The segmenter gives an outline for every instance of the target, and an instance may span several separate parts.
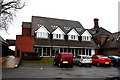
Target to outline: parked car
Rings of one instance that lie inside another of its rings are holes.
[[[72,67],[73,67],[73,54],[71,53],[59,53],[55,56],[54,63],[55,64],[59,66],[59,67],[63,67],[65,65]]]
[[[92,58],[92,64],[94,64],[98,66],[103,65],[109,65],[110,67],[111,63],[110,59],[106,56],[102,55],[94,55]]]
[[[80,66],[87,65],[91,66],[92,62],[92,60],[89,56],[85,55],[80,55],[78,56],[73,59],[75,61],[72,63],[77,64]]]
[[[120,65],[120,57],[118,56],[108,56],[109,59],[110,57],[111,63],[112,66],[119,65]]]

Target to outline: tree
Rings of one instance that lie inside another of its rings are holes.
[[[9,22],[10,24],[12,22],[14,17],[16,16],[16,12],[18,9],[22,9],[25,5],[25,2],[23,2],[20,0],[1,0],[0,3],[0,30],[4,30],[7,31],[8,29]]]

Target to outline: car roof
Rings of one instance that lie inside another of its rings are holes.
[[[93,55],[96,56],[106,56],[104,55]]]

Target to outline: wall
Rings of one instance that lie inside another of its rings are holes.
[[[118,49],[104,49],[103,52],[104,55],[118,55]]]
[[[17,56],[17,50],[18,48],[20,52],[20,56],[21,56],[21,52],[33,52],[33,45],[34,37],[32,36],[23,36],[17,35],[16,38],[16,43],[15,52],[15,56]]]
[[[31,28],[22,28],[22,35],[25,36],[30,36],[31,34]]]

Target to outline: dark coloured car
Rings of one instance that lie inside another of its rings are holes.
[[[96,55],[92,57],[92,64],[94,64],[98,66],[103,65],[109,65],[110,66],[111,65],[111,61],[110,60],[107,56],[101,55]]]
[[[59,53],[55,56],[54,63],[55,64],[59,66],[59,67],[63,67],[65,65],[72,67],[73,67],[73,54],[71,53]]]
[[[120,65],[120,57],[118,56],[108,56],[109,59],[110,57],[111,62],[112,67],[113,66]]]

